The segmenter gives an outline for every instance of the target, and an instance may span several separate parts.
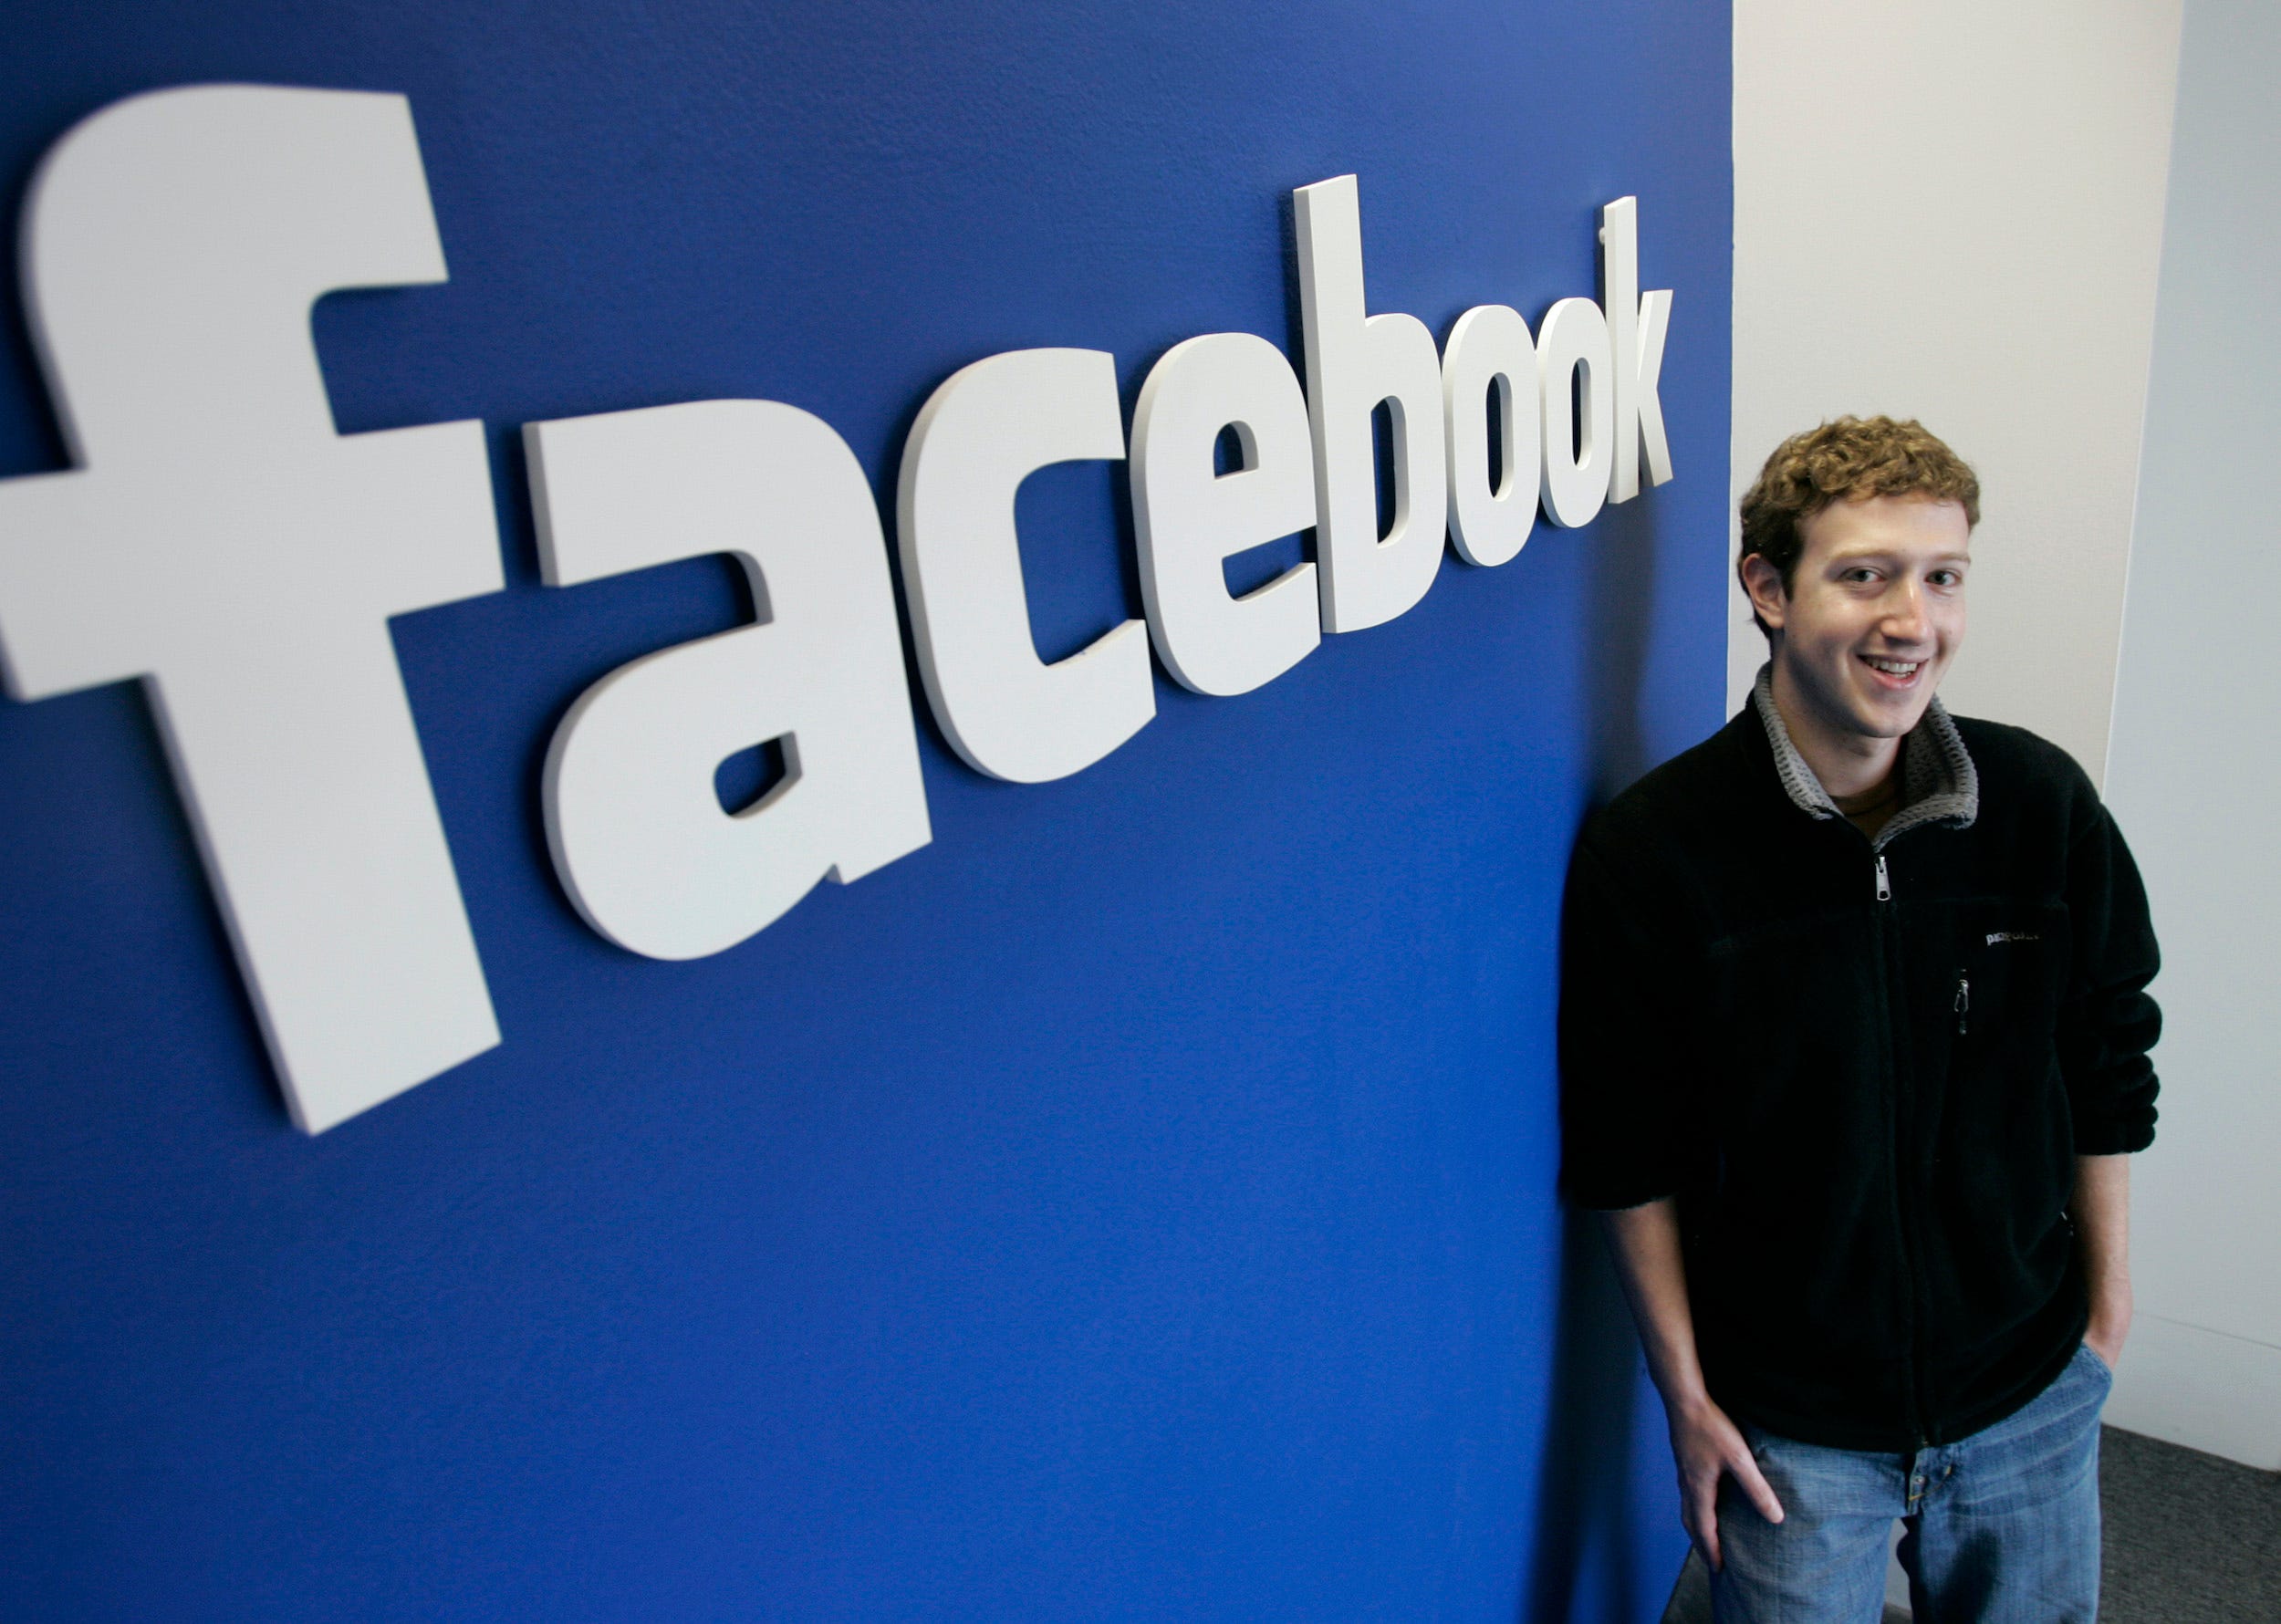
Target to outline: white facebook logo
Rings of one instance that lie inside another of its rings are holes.
[[[137,677],[145,682],[295,1123],[318,1133],[501,1041],[387,630],[389,617],[503,588],[484,431],[473,421],[342,437],[334,432],[307,316],[329,290],[443,282],[446,274],[407,103],[400,95],[208,85],[121,101],[68,132],[41,166],[26,207],[26,303],[75,468],[0,484],[0,681],[24,702]],[[1603,210],[1603,298],[1557,301],[1536,337],[1509,306],[1478,306],[1460,318],[1444,356],[1414,317],[1366,311],[1357,180],[1345,175],[1297,193],[1307,392],[1276,348],[1252,334],[1213,334],[1171,349],[1144,387],[1128,445],[1111,355],[1078,349],[1017,350],[965,366],[937,389],[906,442],[896,510],[910,622],[924,688],[948,740],[977,769],[1025,784],[1068,776],[1121,747],[1156,713],[1149,647],[1192,689],[1242,694],[1283,674],[1332,632],[1381,625],[1416,604],[1439,573],[1446,516],[1466,560],[1497,566],[1526,544],[1537,509],[1572,527],[1672,474],[1658,392],[1672,294],[1639,290],[1636,201]],[[549,845],[564,890],[594,929],[633,953],[678,960],[721,953],[776,920],[824,879],[849,883],[928,844],[931,829],[884,539],[862,466],[828,423],[780,402],[712,400],[526,425],[544,578],[571,588],[712,552],[737,558],[754,591],[755,623],[637,659],[593,684],[557,729],[543,790]],[[1015,491],[1040,465],[1129,454],[1146,613],[1051,666],[1036,655],[1015,525]],[[1313,525],[1318,559],[1238,599],[1228,594],[1222,559]],[[723,757],[774,738],[787,769],[767,796],[732,813],[712,787]],[[1370,416],[1393,408],[1396,518],[1379,533]],[[1213,447],[1234,428],[1245,465],[1220,472]],[[1495,484],[1486,440],[1494,391],[1504,432]]]

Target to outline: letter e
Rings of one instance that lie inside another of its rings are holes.
[[[1196,337],[1173,347],[1151,368],[1134,415],[1131,484],[1141,581],[1153,641],[1168,670],[1193,692],[1224,695],[1243,693],[1271,681],[1315,650],[1321,637],[1312,563],[1299,563],[1237,599],[1228,594],[1224,559],[1305,529],[1317,518],[1310,432],[1306,403],[1288,362],[1275,346],[1253,334],[1225,333]],[[1244,453],[1243,468],[1216,475],[1213,453],[1221,432],[1233,428]]]

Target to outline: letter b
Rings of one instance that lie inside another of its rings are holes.
[[[1416,318],[1401,313],[1367,317],[1356,177],[1346,175],[1297,189],[1294,195],[1307,378],[1318,491],[1317,558],[1324,629],[1336,632],[1360,630],[1397,619],[1430,590],[1442,559],[1447,512],[1440,357],[1431,332]],[[1394,516],[1384,536],[1379,532],[1372,415],[1383,402],[1392,417]]]

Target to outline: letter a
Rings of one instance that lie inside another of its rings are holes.
[[[494,1046],[500,1040],[385,621],[390,616],[499,589],[503,584],[482,425],[465,422],[337,436],[307,322],[311,302],[329,289],[443,282],[446,274],[406,101],[391,95],[216,85],[152,93],[107,108],[65,136],[39,168],[26,206],[23,258],[31,325],[75,468],[0,484],[0,675],[22,702],[142,677],[295,1123],[315,1134]]]
[[[745,568],[761,621],[636,659],[589,687],[559,725],[546,765],[546,824],[558,875],[584,919],[619,945],[653,958],[682,961],[722,952],[775,921],[824,877],[848,883],[929,843],[930,827],[883,534],[869,484],[851,450],[822,420],[784,403],[725,399],[526,425],[544,577],[563,587],[704,555],[728,554]],[[724,759],[758,744],[781,739],[786,775],[755,804],[732,815],[718,803],[713,775]]]

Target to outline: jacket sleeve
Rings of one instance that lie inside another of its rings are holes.
[[[2131,1152],[2145,1149],[2153,1140],[2158,1081],[2148,1054],[2160,1035],[2161,1012],[2145,989],[2159,969],[2159,956],[2143,886],[2132,858],[2110,814],[2094,801],[2095,816],[2072,842],[2068,855],[2067,896],[2073,940],[2070,982],[2059,1021],[2058,1057],[2069,1098],[2076,1151],[2088,1156]]]
[[[1674,1037],[1682,1020],[1672,1004],[1681,983],[1662,961],[1669,932],[1659,931],[1587,836],[1571,859],[1563,911],[1559,1033],[1563,1192],[1570,1202],[1587,1208],[1620,1210],[1674,1193],[1682,1187],[1691,1141],[1679,1111],[1680,1057]]]

